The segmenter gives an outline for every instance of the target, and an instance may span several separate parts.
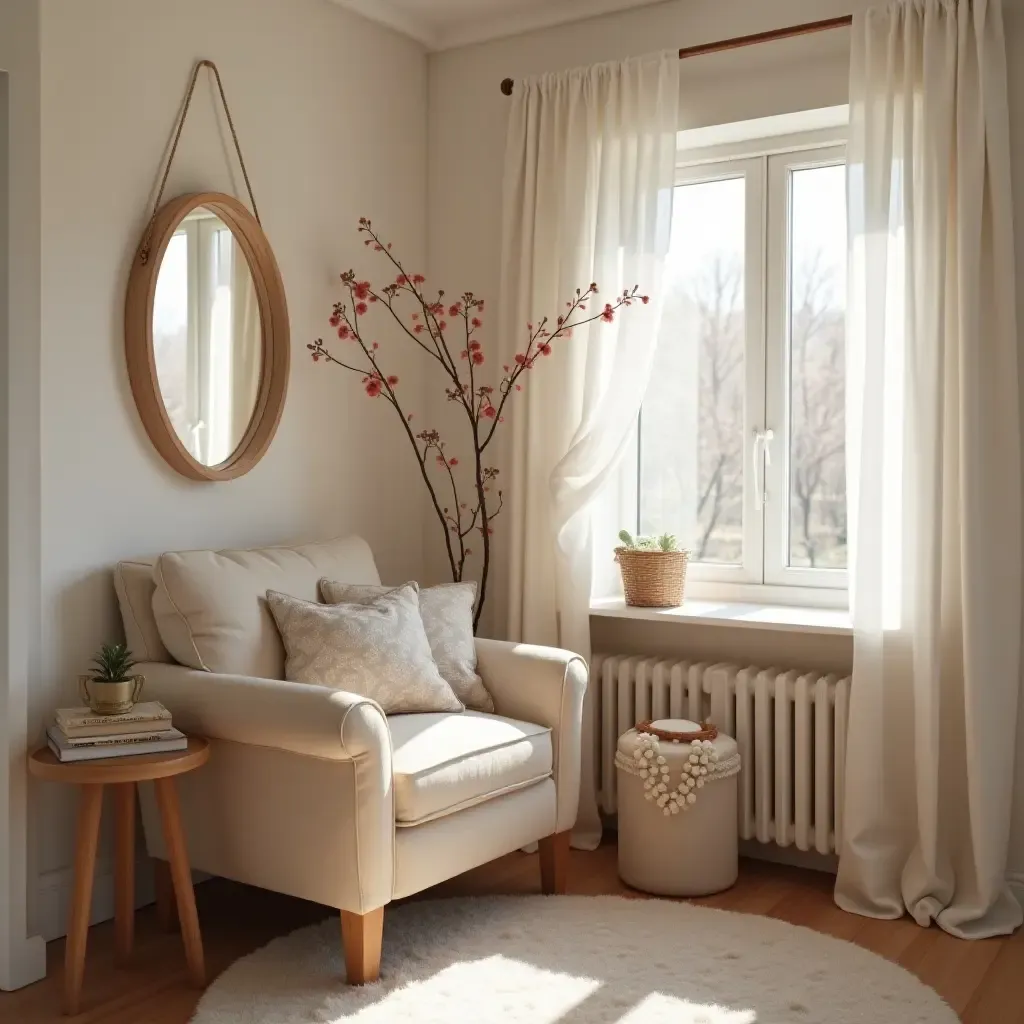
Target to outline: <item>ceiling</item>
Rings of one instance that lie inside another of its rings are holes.
[[[489,40],[657,2],[657,0],[334,0],[339,4],[368,18],[412,37],[431,50],[440,50]]]

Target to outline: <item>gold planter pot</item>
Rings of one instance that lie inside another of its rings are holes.
[[[122,681],[98,681],[88,676],[79,676],[79,692],[83,703],[87,704],[94,713],[104,715],[116,715],[130,712],[138,699],[145,681],[144,676],[138,675]]]

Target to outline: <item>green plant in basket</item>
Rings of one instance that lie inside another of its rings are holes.
[[[618,535],[621,545],[615,549],[615,557],[620,566],[627,605],[645,607],[675,607],[682,603],[688,552],[680,547],[675,536],[667,533],[657,536],[633,536],[628,530],[621,530]]]
[[[97,714],[111,715],[128,713],[138,700],[145,678],[132,672],[137,664],[126,644],[121,643],[113,644],[105,643],[92,660],[92,671],[78,680],[81,699]]]
[[[666,533],[659,536],[638,536],[634,538],[627,530],[623,529],[619,532],[618,536],[623,545],[627,550],[636,551],[658,551],[667,553],[680,551],[676,536]]]

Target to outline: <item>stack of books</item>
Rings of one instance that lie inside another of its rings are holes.
[[[48,745],[60,762],[78,761],[134,755],[170,752],[187,749],[187,737],[173,727],[170,712],[159,702],[137,703],[129,713],[114,715],[99,715],[85,707],[57,709],[55,723],[47,729]]]

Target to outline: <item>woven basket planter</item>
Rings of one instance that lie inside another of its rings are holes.
[[[676,607],[683,604],[688,552],[684,551],[671,552],[638,550],[619,546],[615,551],[615,557],[620,566],[627,605],[639,607]]]

